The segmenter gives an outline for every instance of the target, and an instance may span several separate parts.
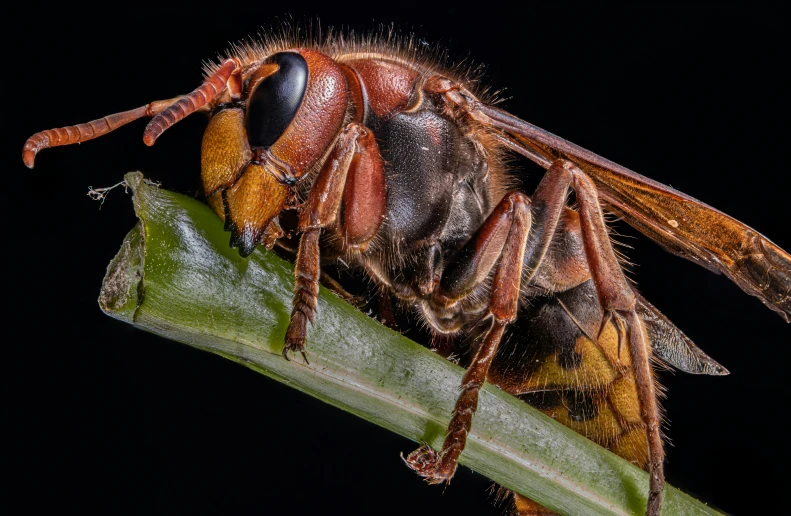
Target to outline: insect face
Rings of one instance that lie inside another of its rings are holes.
[[[318,163],[337,136],[349,108],[349,89],[341,69],[327,56],[312,50],[297,50],[289,52],[281,52],[233,71],[225,95],[221,97],[204,135],[202,147],[202,180],[206,197],[231,232],[231,246],[238,247],[241,256],[248,256],[261,241],[269,248],[282,233],[275,218],[285,206],[289,196],[293,196],[293,186]]]

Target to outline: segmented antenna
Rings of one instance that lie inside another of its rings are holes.
[[[131,110],[110,115],[103,118],[76,125],[42,131],[35,134],[28,139],[23,147],[23,160],[26,166],[33,169],[35,158],[38,152],[47,148],[84,142],[104,135],[118,128],[142,117],[151,116],[165,108],[177,99],[173,99],[169,101],[159,101]]]
[[[157,115],[149,122],[144,132],[143,142],[149,146],[153,145],[158,137],[166,130],[187,116],[214,100],[225,88],[232,76],[239,77],[240,67],[239,62],[234,58],[229,58],[224,61],[213,75],[207,78],[203,84],[188,95],[184,96]],[[241,88],[241,81],[235,80],[232,85],[235,90]]]
[[[104,135],[142,117],[153,117],[144,131],[144,144],[151,146],[164,131],[182,119],[215,99],[225,89],[226,85],[230,86],[232,98],[238,98],[241,88],[240,65],[236,59],[231,58],[224,61],[217,71],[198,88],[188,95],[166,100],[155,101],[135,109],[111,115],[85,123],[37,132],[24,143],[22,157],[25,165],[32,169],[38,152],[47,148],[84,142]]]

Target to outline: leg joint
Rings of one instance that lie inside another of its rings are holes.
[[[510,193],[506,196],[507,208],[509,212],[529,211],[531,205],[531,201],[529,197],[525,194],[519,191],[515,191]]]

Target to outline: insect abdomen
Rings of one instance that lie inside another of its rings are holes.
[[[640,417],[640,407],[625,335],[621,335],[620,351],[617,325],[608,322],[599,335],[598,327],[603,316],[591,279],[579,286],[552,296],[530,299],[499,351],[488,379],[568,427],[641,467],[645,467],[647,458],[647,443],[645,429]]]

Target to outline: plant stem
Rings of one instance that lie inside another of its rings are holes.
[[[463,369],[385,327],[322,287],[316,320],[309,335],[309,366],[300,360],[286,361],[281,354],[291,306],[293,278],[292,265],[271,253],[258,251],[246,260],[228,246],[229,237],[210,208],[196,201],[147,184],[139,173],[127,174],[126,181],[134,192],[134,206],[140,222],[129,234],[108,269],[99,300],[101,308],[110,315],[151,332],[225,357],[416,441],[423,440],[439,449],[457,396]],[[649,475],[489,383],[481,392],[479,408],[460,463],[564,515],[627,515],[644,513]],[[663,515],[712,515],[720,513],[667,485]]]

